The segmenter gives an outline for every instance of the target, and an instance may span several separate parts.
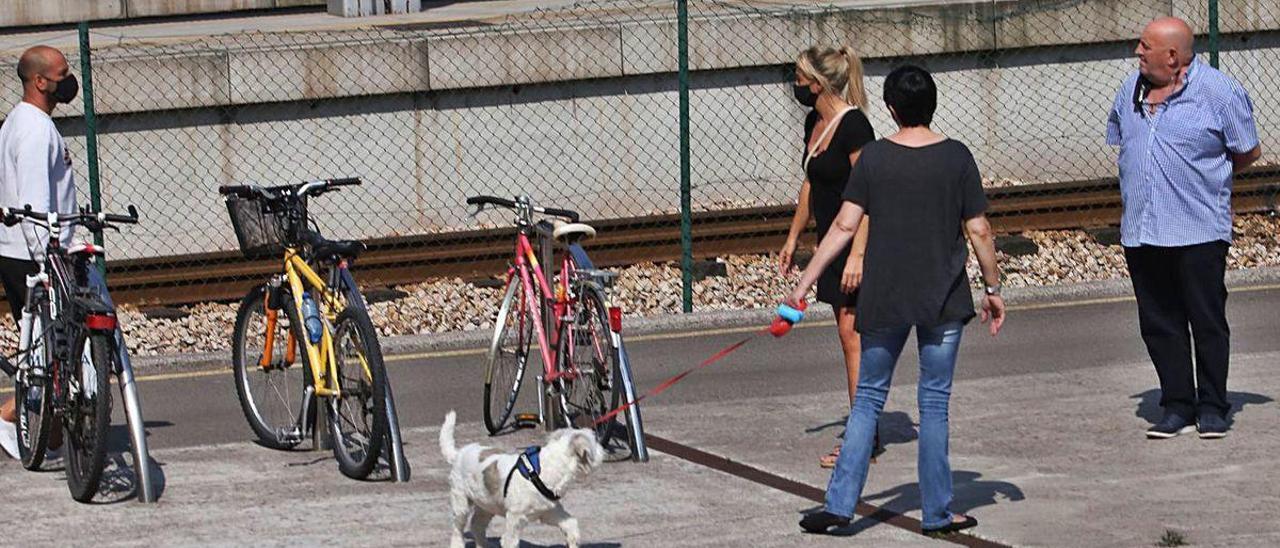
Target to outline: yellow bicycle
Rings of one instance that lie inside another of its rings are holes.
[[[374,470],[388,434],[386,373],[376,332],[348,266],[365,247],[360,241],[329,241],[314,230],[306,211],[308,198],[361,182],[355,178],[316,181],[293,185],[263,187],[254,185],[221,187],[242,252],[249,258],[283,256],[282,272],[251,290],[241,301],[232,338],[233,367],[238,397],[247,420],[261,444],[274,449],[291,450],[311,434],[320,442],[327,433],[342,474],[363,480]],[[316,428],[322,402],[329,429]]]

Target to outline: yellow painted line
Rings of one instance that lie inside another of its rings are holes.
[[[139,376],[135,377],[136,382],[147,382],[161,380],[171,380],[196,378],[225,375],[230,376],[231,372],[230,368],[222,368],[214,370],[194,371],[188,372],[156,374]]]
[[[1122,302],[1131,302],[1136,300],[1134,296],[1119,296],[1113,297],[1081,300],[1056,303],[1047,303],[1035,305],[1013,306],[1008,307],[1008,311],[1029,311],[1092,305],[1097,304],[1106,304]],[[1269,285],[1252,286],[1233,289],[1229,289],[1229,293],[1247,293],[1280,289],[1280,284],[1273,284]]]
[[[1011,306],[1007,307],[1007,311],[1031,311],[1049,309],[1074,307],[1100,304],[1104,304],[1133,301],[1135,297],[1129,296],[1101,298],[1057,303],[1046,303],[1033,305]]]
[[[172,373],[168,373],[145,375],[135,377],[135,382],[148,382],[168,380],[174,380],[215,376],[226,375],[230,375],[230,369],[222,369]],[[0,394],[13,393],[13,388],[11,387],[0,389]],[[115,384],[115,377],[110,380]]]
[[[401,354],[384,357],[384,362],[390,362],[407,361],[429,357],[432,358],[455,357],[460,356],[479,355],[487,353],[487,349],[464,349],[460,350],[443,351],[409,354]],[[531,349],[531,351],[537,348],[535,344]]]
[[[762,327],[737,327],[712,329],[689,332],[644,335],[627,339],[633,342],[668,340],[721,335],[750,333],[759,331]],[[1009,311],[1029,311],[1115,303],[1135,300],[1132,296],[1113,297],[1009,307]],[[488,349],[463,349],[395,355],[383,358],[385,362],[396,362],[478,355],[484,355]],[[151,374],[136,377],[137,382],[148,382],[209,377],[229,374],[229,369],[222,368],[215,370]],[[1230,293],[1245,293],[1280,289],[1280,284],[1233,288]],[[835,320],[826,320],[799,324],[794,328],[805,329],[835,326]],[[2,388],[0,394],[11,393],[13,388]]]

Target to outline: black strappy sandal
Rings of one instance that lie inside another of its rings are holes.
[[[926,529],[922,528],[922,533],[927,536],[934,537],[944,536],[975,527],[977,526],[978,522],[973,516],[964,516],[964,520],[958,522],[954,521],[942,527],[933,529]]]

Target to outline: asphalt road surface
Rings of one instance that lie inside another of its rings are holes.
[[[1138,333],[1136,305],[1132,300],[1113,300],[1102,303],[1057,305],[1012,310],[1001,335],[993,339],[975,320],[965,332],[956,381],[984,378],[1082,370],[1122,362],[1142,362],[1147,356]],[[834,327],[827,322],[796,329],[784,339],[760,336],[717,364],[693,374],[672,389],[646,402],[647,407],[832,392],[844,389],[842,364]],[[182,373],[179,378],[151,377],[139,384],[153,448],[183,447],[251,440],[251,433],[241,414],[229,370]],[[457,409],[460,421],[481,421],[483,354],[479,350],[389,357],[388,372],[395,391],[401,423],[406,428],[438,424],[449,409]],[[638,388],[643,391],[747,336],[747,329],[678,333],[639,338],[628,342]],[[1276,337],[1276,311],[1280,303],[1280,289],[1234,290],[1227,304],[1232,328],[1232,353],[1256,353],[1280,350],[1280,337]],[[916,382],[914,338],[903,353],[894,382],[896,386]],[[534,393],[526,385],[516,409],[535,411]],[[661,424],[649,424],[650,431],[661,432]],[[1151,384],[1156,387],[1155,368],[1151,369]]]

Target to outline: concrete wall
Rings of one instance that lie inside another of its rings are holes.
[[[235,249],[235,241],[216,191],[217,185],[250,182],[280,184],[320,177],[363,176],[367,185],[315,201],[313,210],[334,236],[371,238],[506,224],[503,214],[471,220],[462,204],[468,194],[527,195],[580,210],[590,219],[677,211],[679,175],[677,97],[674,70],[674,26],[661,20],[635,23],[439,35],[370,32],[312,38],[245,36],[242,43],[179,45],[154,50],[95,51],[104,196],[108,208],[142,205],[145,222],[113,242],[112,257],[123,258]],[[879,99],[884,74],[904,55],[934,70],[942,92],[935,127],[971,146],[986,178],[1040,183],[1113,175],[1115,153],[1102,143],[1105,117],[1120,81],[1133,69],[1131,35],[1168,2],[1087,2],[1070,5],[1074,13],[1037,13],[998,19],[985,33],[965,21],[964,10],[990,10],[990,5],[946,6],[912,19],[854,20],[821,15],[780,20],[761,16],[697,19],[692,25],[693,90],[691,96],[694,204],[701,209],[790,203],[798,190],[803,111],[790,96],[791,59],[805,45],[848,37],[867,53],[869,114],[879,135],[893,127]],[[1279,137],[1280,40],[1274,32],[1224,38],[1223,68],[1241,80],[1252,94],[1264,143]],[[83,121],[75,104],[59,111],[59,122],[76,158],[83,158]],[[1019,47],[994,56],[975,54],[993,47],[1044,46],[1049,32],[1072,37],[1058,47]],[[1098,21],[1079,32],[1062,32],[1073,21]]]
[[[0,27],[15,27],[71,23],[86,21],[228,12],[246,10],[304,6],[324,6],[327,0],[4,0],[0,5]]]

